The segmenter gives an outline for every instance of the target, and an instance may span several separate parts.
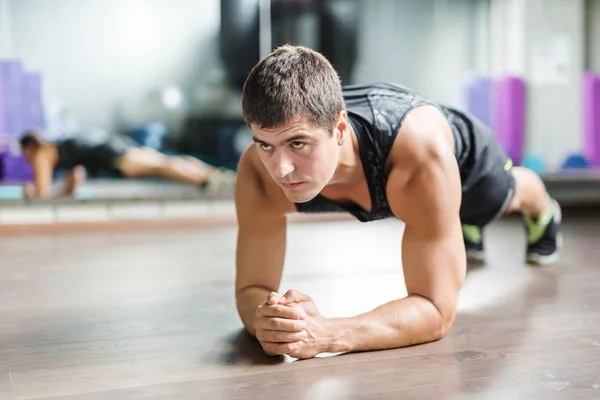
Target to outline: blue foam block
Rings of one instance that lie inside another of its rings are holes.
[[[80,200],[86,199],[90,199],[94,197],[92,195],[88,188],[82,187],[80,187],[76,189],[75,196],[78,199],[82,199]]]
[[[521,165],[533,171],[542,177],[546,174],[546,168],[545,163],[543,159],[540,155],[529,153],[531,154],[526,154],[522,161]]]
[[[564,170],[569,169],[586,169],[590,168],[590,164],[584,156],[577,154],[573,154],[568,156],[562,164],[560,168]]]
[[[5,200],[16,200],[24,198],[24,191],[22,185],[0,185],[0,199]]]

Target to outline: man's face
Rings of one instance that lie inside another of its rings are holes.
[[[270,129],[260,129],[253,127],[252,129],[259,156],[272,178],[282,189],[290,201],[301,203],[309,201],[319,194],[332,178],[337,168],[341,150],[340,131],[345,129],[345,112],[338,116],[338,122],[333,132],[329,132],[303,119],[295,119],[278,128]]]
[[[34,157],[35,151],[35,149],[31,146],[27,146],[21,150],[24,157],[28,163],[32,163]]]

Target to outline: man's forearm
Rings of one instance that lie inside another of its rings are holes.
[[[73,195],[75,191],[76,187],[76,184],[71,179],[67,179],[64,183],[62,193],[64,195]]]
[[[268,296],[272,291],[265,287],[252,286],[244,289],[236,293],[236,301],[239,315],[246,329],[251,335],[255,336],[255,330],[253,323],[257,308],[266,301]]]
[[[32,183],[29,183],[24,186],[24,197],[29,200],[38,199],[43,199],[47,197],[47,191],[40,191],[37,185],[36,185]]]
[[[81,166],[77,166],[66,174],[64,182],[63,194],[68,195],[73,195],[78,187],[84,182],[85,176],[85,170]]]
[[[367,313],[349,318],[331,319],[332,326],[328,352],[364,351],[389,349],[424,343],[437,340],[444,336],[449,327],[440,313],[432,302],[420,296],[414,295],[387,303]]]
[[[50,198],[52,193],[51,192],[52,187],[44,182],[38,182],[40,181],[36,182],[35,181],[33,197],[36,198],[41,199],[45,199]]]
[[[36,187],[32,197],[41,200],[47,200],[52,198],[55,197],[51,189],[46,187],[40,189],[37,185]]]

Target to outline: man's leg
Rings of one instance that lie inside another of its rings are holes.
[[[483,238],[483,231],[484,227],[482,226],[467,224],[462,224],[462,228],[463,236],[467,259],[470,262],[483,263],[485,260],[485,256]]]
[[[548,264],[556,261],[562,243],[562,239],[559,231],[562,217],[560,207],[556,201],[551,199],[541,178],[531,170],[523,167],[508,167],[504,169],[498,168],[492,168],[480,180],[465,199],[464,204],[463,234],[467,256],[470,261],[484,262],[484,227],[493,221],[505,215],[517,212],[522,214],[527,237],[527,251],[526,256],[527,262],[534,264]]]
[[[85,182],[86,176],[86,171],[84,167],[80,166],[76,166],[76,167],[66,172],[64,179],[64,186],[63,195],[68,196],[73,196],[78,188]]]
[[[542,180],[535,172],[523,167],[513,167],[512,172],[515,182],[515,194],[505,214],[520,212],[523,216],[527,234],[527,261],[536,264],[548,264],[557,260],[559,251],[562,244],[562,238],[559,231],[562,217],[559,204],[549,196]]]
[[[513,167],[511,171],[515,181],[515,194],[506,212],[506,213],[521,212],[523,216],[532,219],[537,219],[542,216],[551,212],[551,204],[548,200],[548,197],[544,183],[536,173],[529,169],[522,167]]]
[[[181,156],[168,156],[150,148],[138,148],[134,147],[127,150],[119,159],[118,168],[124,176],[130,178],[146,176],[159,176],[168,179],[175,180],[198,185],[205,185],[213,180],[217,180],[221,174],[219,170],[193,157]]]
[[[501,146],[491,129],[473,116],[470,126],[473,140],[472,147],[476,152],[468,166],[468,172],[463,180],[463,202],[461,206],[461,217],[463,224],[463,235],[467,252],[471,259],[483,259],[484,226],[506,214],[519,212],[523,215],[527,237],[527,261],[531,263],[546,264],[556,260],[561,243],[559,232],[561,214],[559,204],[550,198],[540,177],[529,169],[515,166]]]

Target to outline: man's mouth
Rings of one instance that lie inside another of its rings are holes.
[[[293,189],[299,187],[303,182],[284,183],[282,183],[284,182],[280,183],[281,186],[286,189]]]

